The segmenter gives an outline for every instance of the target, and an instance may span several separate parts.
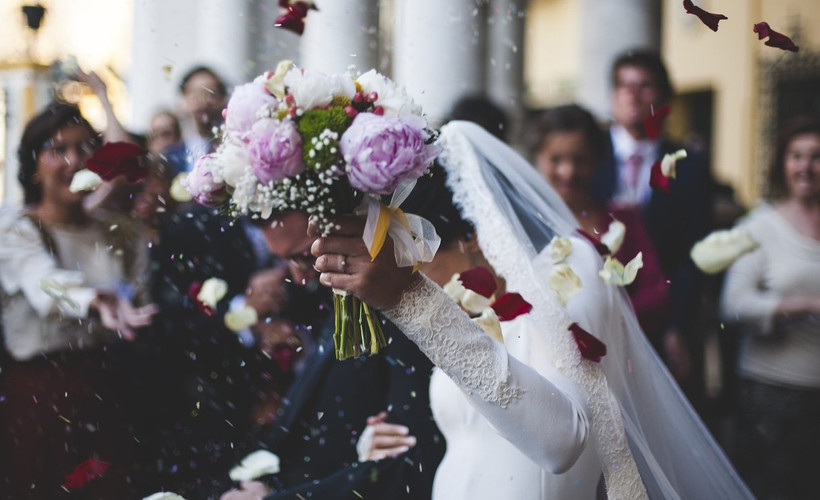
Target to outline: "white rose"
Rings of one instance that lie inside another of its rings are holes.
[[[719,273],[727,268],[742,255],[757,248],[758,244],[743,226],[739,226],[734,229],[715,231],[702,240],[695,244],[690,253],[691,258],[703,272],[711,274]]]
[[[228,290],[227,284],[224,280],[217,278],[208,278],[203,284],[197,296],[197,300],[210,307],[216,309],[217,304],[226,294]]]
[[[562,237],[554,236],[549,245],[549,254],[553,264],[558,264],[564,261],[572,252],[572,243],[570,239],[566,237]]]
[[[483,311],[479,317],[475,318],[475,320],[489,336],[500,343],[504,342],[499,318],[492,308],[488,307]]]
[[[75,193],[85,191],[92,191],[96,189],[101,185],[103,181],[101,177],[93,171],[86,169],[81,169],[75,173],[70,184],[69,189],[70,192]]]
[[[557,264],[550,272],[547,283],[549,288],[556,294],[559,302],[562,306],[566,307],[568,301],[580,292],[583,286],[581,280],[568,264]]]
[[[607,232],[601,237],[601,242],[608,247],[610,253],[614,255],[620,248],[623,242],[625,235],[626,227],[621,221],[613,220],[609,225]]]
[[[231,480],[238,482],[242,482],[251,481],[263,476],[271,474],[277,474],[280,470],[280,460],[278,456],[266,450],[259,450],[250,454],[242,460],[240,464],[232,469],[229,473]]]
[[[377,93],[377,98],[374,104],[383,108],[385,116],[403,117],[410,114],[420,116],[422,115],[422,110],[407,93],[404,87],[400,87],[390,79],[374,70],[371,70],[359,76],[356,80],[362,88],[362,93],[366,95],[372,92]]]
[[[316,71],[295,69],[288,72],[284,78],[284,84],[288,89],[288,93],[293,96],[297,106],[305,110],[325,107],[329,105],[335,95],[343,95],[351,99],[355,93],[355,84],[348,74],[340,74],[328,75]]]
[[[625,265],[621,263],[618,259],[608,256],[604,263],[603,269],[599,271],[599,276],[608,284],[618,286],[626,286],[634,282],[636,278],[638,270],[643,267],[642,252],[639,252],[634,258]]]
[[[674,178],[676,177],[676,164],[678,160],[682,159],[687,157],[687,152],[683,149],[681,149],[676,152],[664,155],[664,156],[661,162],[661,171],[665,177]]]

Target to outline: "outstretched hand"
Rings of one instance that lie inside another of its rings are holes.
[[[151,325],[151,319],[158,309],[156,305],[152,304],[136,308],[127,300],[112,294],[98,293],[97,297],[91,302],[91,307],[97,311],[104,327],[117,332],[126,340],[134,340],[136,336],[133,330]]]
[[[397,304],[404,290],[408,288],[417,277],[412,272],[412,267],[397,267],[392,241],[388,236],[380,253],[372,261],[362,237],[366,220],[354,217],[339,217],[334,220],[335,228],[327,237],[318,237],[311,246],[311,253],[317,258],[315,266],[320,273],[320,283],[331,288],[349,292],[376,309],[387,309]],[[312,223],[307,231],[314,236],[318,236],[318,230]]]
[[[388,423],[387,421],[388,413],[383,411],[374,416],[368,417],[366,427],[357,444],[358,457],[360,462],[375,461],[396,456],[407,451],[416,444],[416,438],[409,434],[409,430],[406,426]]]

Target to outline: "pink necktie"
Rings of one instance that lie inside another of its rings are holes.
[[[626,161],[624,165],[624,178],[628,187],[633,189],[637,186],[639,178],[640,170],[642,163],[642,156],[636,153],[630,156]]]

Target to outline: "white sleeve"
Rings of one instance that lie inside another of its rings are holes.
[[[21,292],[40,317],[44,317],[59,310],[63,314],[70,317],[81,318],[87,317],[90,303],[96,295],[96,291],[92,288],[85,286],[82,273],[58,268],[57,264],[42,242],[42,237],[32,221],[18,217],[14,218],[5,215],[0,223],[0,233],[4,242],[0,247],[0,283],[6,293],[11,294]]]
[[[584,396],[579,388],[556,370],[547,377],[541,375],[534,369],[510,356],[503,345],[493,340],[451,300],[443,290],[421,274],[419,279],[405,292],[397,306],[384,312],[387,317],[459,386],[473,406],[494,426],[498,433],[541,467],[553,473],[564,472],[572,466],[580,455],[587,441],[589,426]]]
[[[734,262],[727,272],[722,293],[720,304],[721,315],[724,321],[738,323],[746,327],[746,332],[763,336],[770,335],[774,329],[774,319],[776,310],[781,300],[781,296],[777,292],[763,288],[764,274],[767,267],[766,254],[761,248],[744,255]]]

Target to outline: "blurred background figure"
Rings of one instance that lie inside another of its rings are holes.
[[[657,341],[667,323],[671,304],[667,283],[660,266],[656,252],[641,217],[640,211],[632,206],[610,206],[593,197],[592,184],[606,151],[606,136],[590,112],[576,105],[566,105],[543,111],[528,129],[530,140],[529,148],[534,164],[569,207],[585,232],[598,238],[606,232],[613,219],[622,222],[626,227],[626,234],[622,246],[614,256],[624,264],[642,252],[644,265],[634,282],[627,289],[642,328],[649,338]]]
[[[163,154],[172,147],[179,145],[182,141],[182,132],[180,122],[177,116],[169,110],[161,110],[152,116],[149,127],[147,144],[149,152],[155,155]]]
[[[0,276],[4,345],[9,357],[2,374],[2,446],[0,453],[3,476],[12,498],[57,498],[65,493],[61,485],[76,466],[92,457],[112,464],[110,471],[86,491],[92,497],[124,498],[131,496],[126,478],[132,472],[133,445],[129,415],[122,410],[122,396],[105,346],[136,338],[136,330],[150,325],[155,306],[143,305],[146,298],[139,282],[139,260],[132,250],[136,243],[108,221],[90,216],[83,207],[84,192],[72,192],[69,188],[73,177],[101,142],[95,132],[75,106],[53,103],[28,123],[19,147],[19,180],[26,196],[23,209],[5,209],[0,216]]]
[[[721,303],[724,320],[743,334],[738,363],[739,401],[737,437],[737,463],[739,471],[759,499],[785,498],[799,499],[815,497],[815,477],[820,467],[820,458],[816,452],[820,434],[817,424],[820,419],[820,120],[800,118],[786,124],[780,136],[769,175],[769,201],[761,203],[740,223],[757,242],[760,247],[738,259],[727,272]]]
[[[480,95],[462,97],[454,104],[449,116],[448,120],[461,120],[473,122],[477,124],[501,140],[507,142],[509,133],[509,120],[506,112],[487,97]]]

